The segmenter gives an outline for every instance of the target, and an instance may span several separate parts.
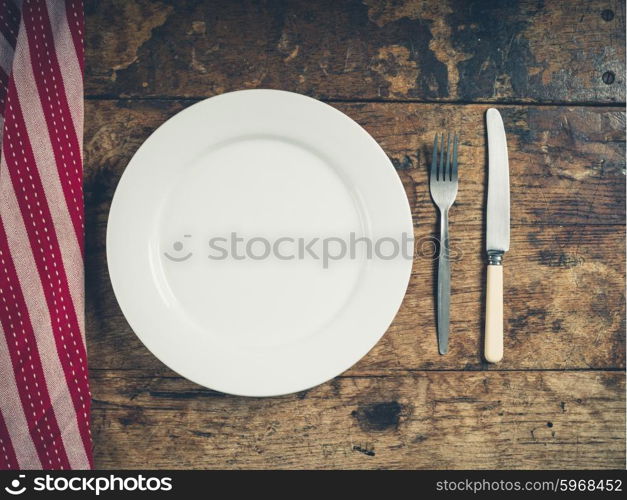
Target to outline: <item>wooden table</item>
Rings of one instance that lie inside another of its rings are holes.
[[[93,398],[93,430],[96,466],[107,468],[621,468],[625,467],[625,8],[619,0],[566,1],[540,0],[511,2],[390,0],[338,1],[209,1],[87,0],[86,5],[85,183],[87,211],[87,328]],[[329,383],[295,395],[268,399],[232,397],[199,387],[167,369],[137,339],[119,310],[108,277],[105,255],[105,231],[110,202],[120,176],[139,145],[163,121],[198,100],[232,90],[259,87],[290,90],[319,98],[343,111],[367,129],[387,152],[404,184],[412,208],[416,237],[428,242],[436,233],[436,215],[428,193],[427,168],[435,131],[445,128],[462,131],[459,196],[451,212],[451,242],[460,253],[452,268],[452,334],[448,356],[437,355],[433,292],[435,264],[427,250],[416,259],[407,295],[394,322],[380,343],[358,364]],[[484,292],[483,232],[485,228],[486,158],[484,111],[491,105],[502,111],[508,134],[511,170],[512,240],[505,270],[505,359],[499,365],[487,365],[481,357]]]

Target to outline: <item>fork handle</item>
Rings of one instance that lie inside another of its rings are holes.
[[[441,355],[446,354],[448,350],[449,327],[450,321],[450,264],[448,210],[441,210],[440,235],[440,247],[438,261],[437,307],[437,318],[438,350]]]
[[[485,338],[484,355],[486,360],[491,363],[496,363],[502,360],[503,354],[503,269],[502,265],[489,264],[487,268],[486,307],[485,332]]]

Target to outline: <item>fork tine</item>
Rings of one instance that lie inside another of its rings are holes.
[[[457,181],[458,177],[458,160],[457,156],[458,146],[458,135],[459,134],[455,133],[453,147],[452,171],[451,176],[451,180],[453,181]]]
[[[447,132],[447,141],[446,162],[446,166],[443,177],[443,180],[451,180],[450,158],[451,156],[451,149],[450,132]]]
[[[430,174],[430,178],[434,180],[437,180],[437,164],[438,142],[438,134],[436,133],[434,140],[431,169]]]
[[[444,180],[444,133],[443,133],[441,134],[440,135],[440,159],[437,179],[440,181]]]

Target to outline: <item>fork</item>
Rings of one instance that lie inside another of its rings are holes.
[[[452,160],[451,156],[451,133],[447,132],[446,163],[444,161],[444,133],[440,134],[439,164],[438,159],[438,134],[435,136],[432,161],[430,173],[430,190],[432,198],[440,213],[440,240],[438,260],[437,311],[437,328],[439,353],[443,355],[448,352],[448,344],[450,317],[450,261],[448,212],[454,202],[458,191],[458,163],[457,158],[458,136],[456,132],[453,141]]]

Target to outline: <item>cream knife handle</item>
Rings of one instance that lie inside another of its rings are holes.
[[[502,265],[489,264],[487,270],[486,306],[484,355],[487,362],[496,363],[502,360],[503,354],[503,269]]]

